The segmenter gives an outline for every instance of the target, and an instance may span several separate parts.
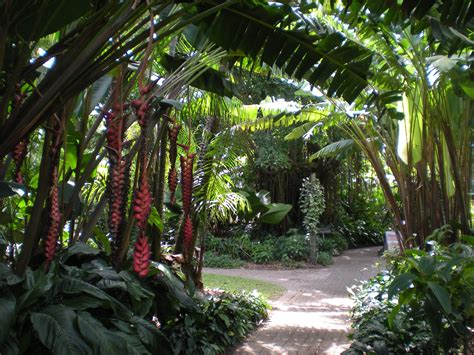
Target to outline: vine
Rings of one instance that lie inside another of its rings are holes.
[[[324,211],[325,207],[324,190],[321,184],[313,173],[311,176],[304,179],[300,191],[300,209],[304,214],[303,225],[310,236],[315,236],[318,234],[319,228],[318,228],[320,217]]]

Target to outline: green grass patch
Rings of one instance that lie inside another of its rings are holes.
[[[205,273],[203,276],[204,287],[212,289],[217,288],[221,289],[233,294],[243,291],[251,292],[256,289],[262,296],[268,299],[277,299],[286,289],[278,285],[264,281],[252,279],[233,276],[221,275]]]

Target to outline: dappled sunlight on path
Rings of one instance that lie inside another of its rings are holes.
[[[332,266],[313,269],[279,270],[250,270],[240,269],[226,270],[208,269],[209,272],[253,278],[269,281],[284,286],[288,290],[277,300],[271,302],[273,309],[270,314],[270,319],[249,337],[245,343],[228,353],[231,354],[339,354],[348,347],[349,343],[347,336],[350,329],[350,322],[349,311],[351,307],[351,302],[347,295],[347,288],[361,280],[365,280],[377,272],[377,267],[373,265],[379,261],[377,254],[379,247],[358,249],[346,251],[343,256],[335,258]]]

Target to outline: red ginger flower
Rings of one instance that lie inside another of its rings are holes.
[[[117,233],[120,224],[122,219],[122,209],[124,201],[123,198],[123,194],[125,186],[126,163],[124,160],[120,160],[118,164],[111,167],[111,175],[112,173],[111,182],[111,192],[112,196],[110,205],[109,224],[110,229],[113,234]]]
[[[175,168],[170,168],[170,170],[168,176],[168,182],[170,193],[170,200],[173,205],[176,202],[175,195],[177,184],[177,173]]]
[[[18,184],[23,184],[24,180],[21,171],[21,166],[27,154],[27,149],[29,141],[28,138],[24,138],[26,139],[21,140],[14,148],[12,152],[12,157],[14,161],[16,167],[15,174],[15,182],[20,183]]]
[[[123,117],[119,114],[121,113],[114,110],[112,112],[108,112],[105,114],[107,130],[106,132],[107,144],[108,148],[114,152],[112,153],[117,160],[121,156],[122,144],[123,126],[122,128],[123,122]]]
[[[150,247],[148,243],[148,238],[144,235],[143,231],[140,231],[140,234],[134,246],[133,263],[133,267],[135,272],[141,277],[147,276],[150,262],[150,258],[151,254]]]
[[[189,214],[191,207],[192,192],[193,182],[193,165],[195,154],[189,154],[186,156],[180,156],[181,170],[182,195],[182,197],[184,214],[187,215]]]
[[[135,194],[133,210],[134,212],[134,216],[137,221],[138,227],[143,230],[146,226],[148,217],[150,213],[151,209],[151,204],[152,200],[147,178],[146,173],[142,173],[139,189],[137,190]]]
[[[183,236],[185,249],[187,253],[190,253],[192,247],[193,233],[193,226],[192,221],[189,215],[186,215],[184,222],[183,229]]]
[[[48,268],[55,254],[60,225],[61,217],[59,210],[59,196],[57,182],[57,168],[55,168],[52,175],[53,181],[53,185],[51,191],[51,205],[50,218],[47,236],[44,243],[44,252],[46,259],[46,269]]]

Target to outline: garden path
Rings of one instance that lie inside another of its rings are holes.
[[[351,301],[348,297],[347,288],[361,280],[365,280],[376,274],[378,268],[375,264],[379,261],[378,252],[381,247],[372,247],[348,250],[341,256],[334,258],[334,264],[327,267],[311,269],[277,270],[217,269],[206,268],[206,272],[265,280],[284,286],[288,290],[277,300],[270,302],[273,308],[268,321],[254,332],[243,344],[233,350],[228,354],[339,354],[349,346],[347,336],[350,329],[350,322],[349,311],[351,307]]]

